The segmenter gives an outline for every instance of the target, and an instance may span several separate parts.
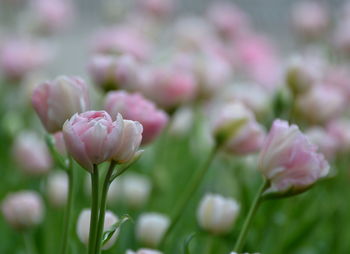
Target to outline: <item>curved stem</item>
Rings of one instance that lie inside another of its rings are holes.
[[[265,179],[264,181],[256,195],[250,208],[247,216],[243,225],[243,227],[239,235],[238,239],[234,248],[234,252],[240,253],[242,251],[248,231],[250,225],[254,216],[262,201],[262,194],[264,191],[268,186],[268,183]]]
[[[73,163],[72,158],[69,158],[69,165],[67,170],[68,176],[68,200],[65,209],[65,214],[64,225],[61,249],[61,254],[66,254],[68,250],[69,234],[71,228],[72,222],[72,214],[74,203],[74,175],[75,173],[73,167]]]
[[[171,217],[171,221],[169,226],[165,232],[163,237],[160,243],[160,247],[163,248],[166,241],[166,240],[183,213],[183,211],[187,206],[190,200],[200,185],[204,178],[218,150],[218,147],[215,147],[211,152],[206,161],[203,167],[198,170],[197,171],[194,175],[190,181],[190,182],[184,192],[181,196],[181,199],[176,203],[173,211],[174,211]]]
[[[92,199],[91,212],[90,225],[89,240],[88,253],[90,254],[94,254],[95,248],[96,237],[97,229],[98,216],[99,198],[99,178],[98,169],[97,165],[94,165],[93,170],[91,174],[92,192]]]
[[[103,229],[105,217],[106,205],[108,190],[111,182],[110,180],[113,172],[116,165],[116,161],[112,161],[106,174],[101,195],[101,199],[99,215],[97,230],[95,248],[95,253],[97,254],[101,253]]]

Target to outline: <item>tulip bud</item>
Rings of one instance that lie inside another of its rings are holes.
[[[238,215],[239,210],[239,206],[237,202],[233,199],[229,198],[225,198],[220,195],[210,194],[206,194],[201,201],[197,213],[197,218],[199,223],[202,228],[215,234],[223,234],[227,233],[231,230],[236,219]]]
[[[48,132],[52,133],[63,130],[62,129],[64,122],[70,118],[74,114],[86,111],[89,107],[89,102],[87,86],[81,78],[61,76],[52,81],[48,81],[38,86],[34,91],[32,97],[32,103],[42,123]]]
[[[238,131],[234,136],[225,143],[224,148],[227,152],[241,155],[245,155],[256,152],[260,149],[262,145],[265,138],[265,132],[263,128],[260,124],[253,120],[248,122],[242,127]]]
[[[124,159],[131,154],[131,150],[135,148],[131,145],[135,145],[130,140],[132,136],[124,138],[123,124],[123,120],[120,114],[117,116],[116,121],[113,122],[109,114],[104,111],[88,111],[83,113],[74,115],[71,119],[66,121],[63,127],[63,133],[66,146],[68,153],[85,169],[91,172],[93,169],[93,164],[99,164],[112,158],[115,154],[116,149],[120,147],[127,148],[130,150],[124,150],[120,151],[120,157]],[[131,133],[129,123],[126,129],[126,134],[134,134],[134,132]]]
[[[188,107],[185,107],[178,109],[172,117],[171,125],[169,131],[172,134],[176,136],[182,136],[189,132],[193,124],[194,120],[194,113],[192,109]]]
[[[87,246],[89,241],[90,224],[91,210],[89,209],[84,209],[80,214],[77,223],[77,234],[81,242]],[[114,224],[118,222],[118,217],[112,212],[107,210],[105,214],[105,217],[103,229],[104,232],[110,229]],[[103,250],[106,250],[112,247],[116,240],[119,233],[119,229],[117,229],[113,234],[112,236],[102,247]]]
[[[158,245],[162,238],[169,225],[170,221],[168,217],[164,215],[157,213],[143,213],[139,218],[137,222],[136,229],[136,234],[137,238],[140,243],[150,247],[155,247]]]
[[[9,224],[15,229],[19,230],[23,230],[28,229],[41,223],[43,218],[44,211],[43,204],[41,197],[35,192],[31,191],[19,191],[21,192],[12,193],[7,195],[2,204],[2,210],[4,217]]]
[[[151,190],[151,184],[150,180],[146,177],[140,174],[136,174],[135,173],[131,174],[128,174],[122,178],[122,190],[123,196],[128,205],[133,208],[138,208],[144,205],[148,200]]]
[[[119,163],[127,163],[131,161],[136,157],[138,156],[141,151],[139,151],[139,147],[141,143],[142,139],[142,133],[143,129],[142,125],[138,122],[129,120],[123,120],[123,125],[124,127],[119,141],[119,145],[113,154],[113,160],[117,161]]]
[[[47,173],[51,168],[52,164],[52,160],[50,154],[46,145],[44,141],[39,138],[35,133],[27,132],[23,132],[16,138],[13,149],[13,155],[15,160],[18,164],[21,170],[25,173],[31,175],[41,175]]]
[[[47,183],[47,190],[49,201],[53,206],[57,207],[61,207],[65,206],[67,201],[68,187],[68,177],[66,173],[62,171],[58,172],[54,172],[53,174],[49,175]]]
[[[234,138],[237,133],[246,123],[254,118],[253,114],[245,107],[239,103],[230,103],[221,108],[213,124],[212,131],[213,129],[213,134],[218,145],[222,145],[232,138]]]
[[[136,93],[134,94],[129,94],[123,91],[119,91],[117,92],[111,92],[107,95],[105,103],[105,109],[112,117],[118,113],[122,114],[123,118],[126,119],[140,122],[143,126],[142,139],[142,144],[147,144],[154,140],[161,132],[164,128],[168,121],[168,117],[164,111],[157,109],[154,103],[146,99],[141,95]]]
[[[322,154],[317,153],[317,147],[309,142],[305,135],[302,134],[296,125],[290,125],[285,121],[279,120],[275,120],[269,133],[264,143],[261,151],[259,157],[258,167],[269,183],[269,186],[265,193],[275,196],[286,196],[298,194],[310,188],[318,179],[326,176],[329,171],[329,165]]]

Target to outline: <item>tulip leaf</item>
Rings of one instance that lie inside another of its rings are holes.
[[[108,242],[116,231],[119,230],[124,223],[130,220],[133,221],[131,217],[128,215],[124,215],[122,218],[115,223],[108,229],[103,233],[102,244],[103,245]]]
[[[193,240],[197,233],[195,232],[192,233],[186,237],[185,241],[184,242],[183,248],[183,252],[184,254],[188,254],[192,253],[190,251],[190,244],[192,240]]]

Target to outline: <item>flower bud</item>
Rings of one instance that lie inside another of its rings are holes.
[[[43,218],[44,211],[43,204],[41,197],[35,192],[31,191],[19,191],[19,192],[8,194],[4,200],[2,204],[2,210],[4,217],[9,224],[15,229],[19,230],[23,230],[28,229],[41,223]]]
[[[161,132],[164,128],[168,121],[168,117],[164,111],[157,109],[154,103],[146,99],[141,95],[136,93],[134,94],[129,94],[123,91],[116,92],[112,92],[108,93],[105,103],[105,110],[112,116],[116,115],[118,112],[126,119],[140,122],[143,126],[142,139],[142,144],[147,144],[154,140]]]
[[[311,187],[318,179],[326,176],[329,171],[329,165],[322,154],[317,153],[317,147],[309,142],[305,135],[302,134],[296,125],[290,125],[285,121],[279,120],[275,120],[269,133],[264,143],[259,156],[258,168],[269,182],[269,187],[264,193],[279,196],[283,196],[294,195],[304,191]]]
[[[244,126],[240,128],[236,134],[224,144],[224,149],[230,153],[234,154],[245,155],[259,151],[262,145],[265,138],[265,132],[262,126],[254,120],[250,120],[252,121],[247,122]]]
[[[67,174],[63,171],[59,171],[61,172],[55,172],[50,175],[49,176],[47,182],[47,190],[49,201],[53,206],[58,207],[62,207],[66,205],[68,192],[68,178]]]
[[[137,222],[136,229],[136,236],[138,240],[140,243],[150,247],[155,247],[158,245],[162,238],[169,225],[170,221],[168,217],[164,215],[157,213],[143,213],[139,218]]]
[[[123,129],[122,134],[119,141],[119,145],[113,154],[113,160],[117,161],[119,163],[127,163],[131,161],[136,157],[138,156],[141,151],[139,151],[139,147],[141,143],[142,139],[142,133],[143,129],[142,125],[138,122],[129,120],[123,120]]]
[[[89,209],[84,209],[80,214],[77,223],[77,234],[81,242],[87,246],[89,241],[90,224],[91,210]],[[105,214],[105,217],[103,229],[104,232],[110,229],[114,224],[118,222],[118,217],[112,212],[107,210]],[[111,238],[102,246],[102,249],[105,250],[111,248],[115,242],[119,233],[119,229],[117,229],[113,234]]]
[[[145,176],[138,174],[132,173],[134,174],[128,174],[123,177],[121,182],[122,186],[122,189],[123,197],[128,205],[133,208],[139,208],[143,206],[148,200],[151,190],[151,183],[149,179]]]
[[[64,123],[67,120],[74,114],[86,111],[89,107],[89,101],[87,87],[82,79],[74,77],[61,76],[52,81],[48,81],[38,86],[34,91],[32,97],[32,104],[46,130],[50,133],[61,131]]]
[[[13,155],[16,162],[24,173],[31,175],[41,175],[47,173],[51,168],[52,164],[52,160],[50,154],[46,145],[44,141],[39,138],[35,133],[27,132],[23,132],[16,138],[13,149]]]
[[[109,114],[104,111],[88,111],[83,113],[74,115],[71,119],[66,121],[63,127],[63,133],[66,146],[68,153],[85,169],[91,172],[93,169],[93,164],[99,164],[110,159],[115,155],[115,151],[121,147],[124,149],[119,152],[121,158],[124,159],[131,154],[131,150],[134,149],[134,143],[130,142],[131,137],[127,136],[127,134],[135,134],[132,131],[131,133],[129,123],[126,129],[126,134],[124,139],[123,120],[120,114],[117,116],[116,121],[113,122]],[[129,150],[123,150],[128,148]]]
[[[223,234],[227,233],[231,230],[236,219],[238,215],[239,210],[239,206],[237,202],[233,199],[229,198],[225,198],[220,195],[210,194],[206,194],[202,199],[198,208],[197,215],[197,219],[199,224],[202,228],[215,234]]]
[[[146,249],[142,248],[144,249],[140,249],[136,252],[129,250],[126,251],[126,254],[162,254],[162,252],[155,250],[150,249]]]
[[[245,107],[239,103],[230,103],[220,108],[212,127],[213,134],[218,145],[222,145],[232,138],[234,138],[238,131],[248,122],[254,119],[253,114]]]

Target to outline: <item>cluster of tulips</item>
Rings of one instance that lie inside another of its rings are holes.
[[[284,60],[271,40],[254,28],[252,19],[242,10],[231,2],[213,2],[202,17],[176,15],[176,2],[169,0],[138,0],[123,4],[107,0],[103,9],[108,25],[91,36],[89,61],[86,65],[87,77],[62,75],[43,81],[45,69],[56,57],[49,44],[69,27],[78,13],[71,0],[44,0],[18,1],[0,0],[5,10],[21,10],[15,28],[28,29],[22,34],[0,38],[1,97],[0,102],[0,162],[4,177],[0,189],[2,218],[0,222],[1,253],[44,254],[48,253],[73,254],[79,253],[98,254],[102,252],[118,254],[222,253],[230,254],[251,253],[330,253],[296,249],[315,224],[313,219],[301,224],[293,234],[288,232],[289,225],[282,231],[286,240],[280,244],[273,240],[267,248],[258,242],[264,234],[271,235],[265,223],[286,219],[282,212],[278,213],[278,200],[289,197],[288,212],[295,213],[302,222],[303,212],[297,210],[301,200],[306,199],[300,209],[307,210],[316,194],[298,197],[319,182],[317,188],[331,190],[321,199],[331,207],[328,218],[334,218],[335,210],[339,209],[339,220],[335,232],[346,223],[344,214],[332,201],[332,189],[340,189],[344,193],[349,182],[347,155],[350,149],[350,122],[349,118],[350,78],[347,56],[350,52],[350,4],[346,4],[333,25],[328,7],[312,0],[297,2],[291,12],[293,30],[298,34],[298,54]],[[346,253],[347,245],[333,243],[333,253]],[[320,221],[317,211],[323,209],[319,203],[310,216]],[[12,233],[15,240],[21,234],[24,243],[11,240]],[[259,220],[259,212],[272,214]]]

